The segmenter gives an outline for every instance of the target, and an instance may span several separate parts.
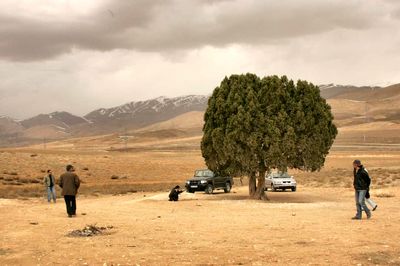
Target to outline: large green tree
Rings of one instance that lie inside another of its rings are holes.
[[[274,169],[285,172],[288,168],[309,171],[317,171],[321,168],[337,134],[337,129],[333,123],[333,117],[330,107],[320,95],[319,88],[308,82],[299,80],[296,84],[285,76],[271,76],[260,78],[253,74],[235,75],[225,78],[215,90],[209,100],[208,105],[204,118],[203,138],[201,143],[202,153],[208,167],[219,174],[240,175],[249,175],[249,195],[258,199],[266,199],[264,190],[266,173]]]

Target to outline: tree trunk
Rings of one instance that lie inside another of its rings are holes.
[[[249,193],[250,197],[254,197],[254,196],[256,192],[256,178],[255,173],[252,173],[249,177]]]
[[[265,171],[264,169],[259,172],[259,175],[257,179],[257,187],[256,191],[254,195],[254,198],[260,200],[268,200],[268,198],[265,192],[265,177],[266,169]]]

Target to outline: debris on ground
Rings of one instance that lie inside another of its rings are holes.
[[[112,229],[115,227],[111,226],[99,227],[95,225],[87,225],[81,230],[74,230],[67,234],[67,236],[72,237],[89,237],[99,235],[103,235],[107,234],[107,231]]]

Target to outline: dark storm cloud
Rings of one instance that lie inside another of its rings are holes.
[[[305,1],[291,0],[275,1],[238,1],[231,0],[219,1],[215,0],[177,1],[147,0],[125,1],[113,0],[102,4],[86,15],[65,14],[55,17],[28,16],[20,13],[11,14],[0,11],[0,59],[14,61],[36,61],[50,58],[73,51],[75,49],[106,51],[118,49],[129,49],[143,51],[165,52],[171,50],[180,50],[200,48],[204,46],[223,46],[233,44],[261,44],[272,43],[285,39],[317,34],[337,29],[353,29],[358,30],[371,27],[372,23],[382,14],[362,6],[363,1],[354,0],[328,1],[311,0]]]

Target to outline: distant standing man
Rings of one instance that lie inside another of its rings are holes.
[[[76,195],[78,191],[80,184],[80,180],[77,174],[75,174],[75,170],[73,166],[71,165],[67,165],[66,168],[66,173],[65,173],[60,176],[59,185],[62,189],[62,196],[63,194],[65,200],[68,217],[72,218],[71,217],[76,215]]]
[[[362,218],[362,213],[363,209],[366,213],[368,219],[372,218],[371,217],[371,212],[368,208],[365,202],[365,198],[371,181],[367,171],[364,168],[360,160],[356,160],[353,162],[354,174],[354,180],[353,184],[355,191],[355,198],[357,211],[356,215],[351,219],[357,220],[361,220]]]
[[[55,179],[53,175],[51,170],[47,170],[47,175],[45,176],[43,181],[47,191],[47,198],[49,203],[51,203],[51,199],[53,199],[54,203],[56,203],[56,196],[55,183]]]

